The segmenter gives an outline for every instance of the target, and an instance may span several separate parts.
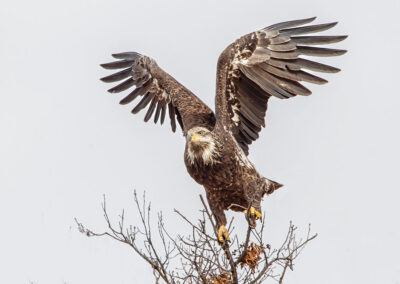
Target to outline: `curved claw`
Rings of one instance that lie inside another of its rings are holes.
[[[244,213],[247,214],[248,214],[249,219],[254,221],[252,225],[253,226],[255,227],[256,225],[256,220],[261,219],[262,217],[262,213],[258,211],[253,207],[251,206],[249,209],[249,213],[248,210],[244,210]]]
[[[218,241],[221,243],[223,243],[225,239],[225,241],[230,241],[229,235],[228,231],[224,225],[221,225],[218,230]]]

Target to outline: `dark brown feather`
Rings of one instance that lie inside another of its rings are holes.
[[[155,95],[155,93],[149,93],[145,95],[144,96],[142,99],[131,112],[133,114],[137,114],[137,113],[148,105]]]
[[[342,41],[348,37],[349,36],[343,35],[345,36],[303,36],[291,37],[291,42],[298,44],[318,45],[336,43]]]
[[[100,80],[107,83],[119,81],[123,79],[127,78],[131,76],[131,68],[127,68],[123,70],[108,76],[101,78]]]
[[[265,64],[268,64],[282,69],[299,70],[303,68],[313,71],[321,72],[326,73],[336,73],[340,71],[338,68],[327,65],[309,60],[302,58],[297,58],[299,59],[291,60],[279,60],[271,59],[265,62]]]
[[[241,72],[239,72],[240,76],[240,80],[234,80],[234,83],[236,87],[237,85],[237,90],[242,93],[246,93],[246,95],[251,97],[252,99],[257,100],[258,103],[263,105],[267,102],[270,95],[261,89],[258,85],[248,78]]]
[[[276,45],[286,43],[290,41],[292,39],[288,36],[279,35],[279,36],[272,38],[267,38],[264,42],[263,40],[261,41],[259,40],[258,44],[262,45],[260,46],[269,45]]]
[[[242,130],[239,131],[239,136],[243,142],[244,141],[246,144],[250,144],[252,143],[252,139]]]
[[[238,90],[239,98],[240,105],[244,105],[244,104],[250,109],[257,115],[259,116],[263,116],[265,111],[265,106],[264,106],[266,102],[262,103],[259,100],[258,101],[256,96],[252,96],[251,93],[245,93],[240,90]]]
[[[122,68],[131,67],[134,61],[132,60],[122,60],[120,61],[116,61],[108,63],[100,64],[100,66],[106,69],[118,69]]]
[[[265,29],[272,30],[280,30],[286,28],[294,27],[306,24],[311,22],[315,20],[317,18],[315,17],[311,17],[311,18],[296,20],[286,21],[271,25],[265,28]]]
[[[317,47],[301,46],[297,46],[297,49],[300,54],[311,56],[319,56],[323,57],[336,56],[342,55],[346,53],[348,51],[339,49],[321,48]]]
[[[136,97],[144,95],[148,92],[152,85],[150,81],[148,81],[144,86],[140,87],[138,87],[129,94],[119,102],[121,103],[119,104],[123,105],[127,104],[133,101]]]
[[[131,61],[133,61],[141,57],[142,55],[136,52],[121,52],[123,53],[112,54],[112,58],[113,57],[117,59],[133,60]]]
[[[296,44],[295,44],[291,42],[286,42],[288,43],[278,44],[274,44],[268,45],[268,47],[267,48],[272,51],[284,52],[291,51],[296,49]]]
[[[219,57],[217,75],[217,86],[216,109],[217,120],[221,120],[226,129],[230,129],[238,143],[247,154],[248,152],[248,143],[258,138],[261,127],[265,125],[264,119],[267,108],[267,101],[270,96],[275,96],[282,99],[300,95],[310,95],[311,91],[298,81],[310,82],[316,84],[323,84],[328,82],[324,79],[304,71],[302,69],[333,74],[341,69],[320,63],[300,58],[301,55],[322,56],[332,56],[344,54],[344,50],[304,46],[302,45],[312,45],[336,43],[344,40],[347,36],[302,36],[303,34],[316,33],[332,28],[336,23],[302,26],[313,21],[315,18],[304,19],[279,23],[253,33],[243,36],[227,47]]]
[[[241,119],[241,123],[245,123],[247,126],[249,128],[253,130],[253,132],[257,133],[261,131],[261,126],[257,125],[249,120],[241,113],[239,113],[240,119]]]
[[[279,86],[283,89],[289,92],[294,95],[310,95],[311,91],[299,83],[294,80],[289,80],[282,76],[275,75],[271,72],[268,73],[263,76],[268,79],[270,82]],[[259,66],[264,69],[266,67],[263,67],[264,63]]]
[[[171,128],[174,133],[176,130],[175,112],[175,107],[171,104],[173,103],[169,103],[168,105],[169,115],[171,122]]]
[[[165,119],[166,113],[166,105],[165,101],[161,101],[161,117],[160,121],[161,125],[163,124]]]
[[[295,81],[304,81],[316,84],[323,84],[328,82],[324,79],[319,77],[300,70],[301,71],[296,71],[284,70],[277,68],[267,64],[260,64],[260,67],[267,72],[282,78],[284,78]]]
[[[240,129],[241,129],[253,140],[255,140],[259,138],[259,136],[257,132],[255,132],[251,129],[244,123],[241,123],[240,125]]]
[[[240,113],[247,119],[255,125],[260,125],[265,127],[265,124],[264,119],[259,117],[250,110],[246,105],[242,105],[240,108]]]
[[[170,111],[173,114],[171,123],[171,127],[176,131],[176,124],[175,119],[177,119],[184,132],[195,126],[202,126],[213,130],[215,123],[215,119],[214,114],[210,108],[203,103],[200,99],[179,83],[171,76],[160,68],[153,59],[135,52],[124,52],[122,53],[113,54],[113,57],[122,60],[103,64],[101,66],[106,69],[112,69],[127,68],[114,74],[101,78],[106,82],[114,82],[127,78],[125,81],[114,87],[109,90],[111,92],[122,92],[136,84],[136,88],[120,101],[120,104],[126,104],[131,102],[139,96],[143,96],[139,103],[132,109],[132,113],[136,114],[147,106],[151,102],[150,106],[145,115],[145,121],[148,121],[155,112],[154,122],[157,122],[161,115],[161,124],[163,124],[166,114],[166,106],[168,102],[171,106]]]
[[[154,118],[154,123],[156,124],[158,121],[161,111],[161,106],[162,102],[160,101],[158,101],[156,110]]]
[[[113,93],[118,93],[126,90],[136,84],[136,82],[131,78],[129,78],[124,81],[116,86],[108,90],[108,92]]]
[[[259,67],[258,66],[254,66],[251,68],[244,66],[240,66],[241,71],[250,79],[263,89],[266,92],[271,95],[275,96],[279,98],[288,98],[293,96],[292,94],[286,91],[278,86],[273,84],[263,77],[265,71]]]
[[[156,105],[158,100],[156,96],[154,96],[152,100],[148,110],[145,116],[144,121],[147,122],[151,117],[154,112]]]
[[[272,58],[281,59],[297,59],[300,54],[297,50],[298,49],[288,52],[271,52],[271,56]]]
[[[295,28],[284,29],[280,30],[280,34],[283,35],[288,35],[290,36],[302,34],[307,34],[311,33],[320,32],[327,30],[333,27],[338,23],[336,22],[332,22],[334,23],[321,24],[317,25],[313,25]]]

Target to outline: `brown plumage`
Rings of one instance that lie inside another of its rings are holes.
[[[119,102],[126,105],[141,96],[141,99],[132,110],[134,114],[146,108],[145,122],[154,117],[154,121],[163,123],[168,110],[172,129],[175,133],[177,120],[187,140],[184,157],[188,172],[197,182],[205,187],[209,204],[220,228],[218,232],[220,241],[229,238],[225,227],[226,221],[224,210],[231,210],[249,212],[245,215],[253,221],[260,216],[262,196],[269,194],[283,185],[267,179],[257,172],[254,166],[248,159],[249,145],[259,137],[259,133],[264,126],[268,100],[272,96],[285,99],[298,95],[307,96],[312,92],[299,82],[303,81],[315,84],[326,84],[326,80],[304,70],[326,73],[337,73],[340,69],[299,57],[303,55],[312,56],[336,56],[344,54],[345,50],[324,48],[313,46],[334,43],[344,40],[347,36],[304,36],[305,34],[321,32],[334,27],[336,23],[303,26],[316,18],[306,19],[279,23],[241,37],[225,49],[219,57],[217,67],[217,91],[215,101],[215,113],[197,97],[160,68],[153,59],[134,52],[126,52],[113,55],[118,61],[100,65],[107,69],[124,69],[101,79],[105,82],[125,81],[108,90],[112,93],[117,93],[135,86],[137,87]]]

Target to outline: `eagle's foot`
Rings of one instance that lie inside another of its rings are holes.
[[[251,222],[251,226],[255,227],[256,225],[256,220],[261,219],[262,217],[262,213],[257,210],[252,206],[249,209],[249,211],[247,210],[244,211],[245,214],[248,214],[249,221]]]
[[[225,239],[225,241],[230,241],[229,235],[228,231],[224,225],[221,225],[218,230],[218,239],[219,243],[223,243]]]

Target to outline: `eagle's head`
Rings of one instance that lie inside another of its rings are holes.
[[[194,127],[187,132],[186,139],[186,155],[189,162],[191,165],[198,164],[211,165],[219,162],[220,153],[219,144],[217,140],[212,132],[206,128],[202,127]]]

